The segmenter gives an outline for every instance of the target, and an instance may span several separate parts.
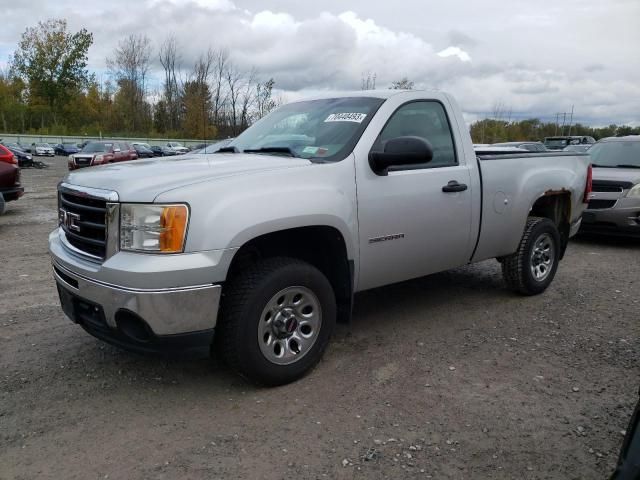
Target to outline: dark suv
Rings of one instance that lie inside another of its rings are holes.
[[[117,162],[133,160],[138,158],[136,151],[128,142],[120,141],[94,141],[85,145],[81,151],[68,157],[68,164],[69,170]]]

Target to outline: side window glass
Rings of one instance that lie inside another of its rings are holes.
[[[433,101],[418,101],[406,104],[399,108],[392,116],[381,132],[373,146],[373,151],[383,151],[386,143],[389,139],[405,136],[415,136],[423,138],[431,144],[434,153],[432,161],[425,164],[412,166],[407,168],[433,168],[456,165],[457,161],[452,133],[445,110],[439,102]],[[402,170],[402,167],[396,167],[391,170]]]

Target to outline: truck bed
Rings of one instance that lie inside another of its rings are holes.
[[[589,162],[589,155],[576,153],[533,152],[527,153],[488,155],[478,155],[477,160],[482,186],[482,202],[480,228],[476,247],[471,260],[476,261],[512,254],[517,249],[529,213],[527,209],[543,196],[553,194],[569,195],[571,203],[571,226],[578,222],[586,205],[582,203],[583,199],[580,194],[571,196],[571,192],[583,192],[586,184],[586,167]]]

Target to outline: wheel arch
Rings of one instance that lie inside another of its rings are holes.
[[[262,259],[281,256],[302,259],[319,269],[327,278],[331,284],[336,296],[338,322],[345,323],[350,320],[353,299],[354,283],[354,261],[348,253],[348,247],[343,235],[336,227],[325,225],[312,225],[274,231],[262,234],[247,241],[235,252],[228,269],[227,278],[231,278],[239,271],[251,264]]]
[[[560,258],[564,256],[568,244],[571,224],[571,212],[572,204],[571,193],[565,190],[556,191],[550,190],[535,200],[528,215],[546,218],[550,219],[556,226],[560,234],[561,241]]]

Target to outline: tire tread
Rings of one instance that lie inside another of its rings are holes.
[[[502,262],[502,269],[503,277],[508,288],[525,295],[530,295],[533,293],[525,282],[525,273],[524,269],[528,267],[528,260],[526,252],[530,237],[536,226],[544,222],[548,222],[549,219],[542,217],[529,216],[525,226],[524,232],[516,252],[510,255],[503,257]]]
[[[246,354],[242,339],[242,322],[254,291],[262,285],[265,279],[280,269],[295,267],[316,269],[312,265],[297,258],[285,257],[271,257],[257,262],[233,275],[223,289],[220,312],[214,342],[215,352],[222,362],[241,376],[255,383],[266,385],[274,385],[284,383],[277,380],[257,378],[249,373],[246,363]],[[310,365],[309,370],[321,359],[318,355],[317,361]],[[324,350],[326,344],[320,347]]]

